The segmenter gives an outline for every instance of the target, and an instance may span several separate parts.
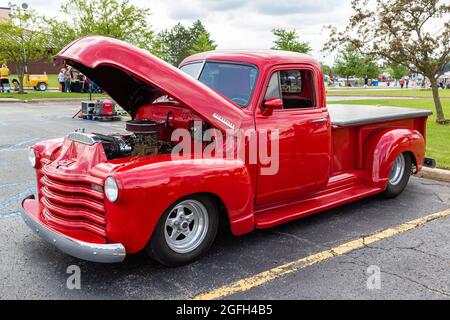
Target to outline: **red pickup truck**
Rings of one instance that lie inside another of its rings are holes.
[[[54,58],[79,70],[100,86],[133,117],[126,124],[127,132],[107,135],[77,131],[63,138],[40,142],[30,149],[29,159],[36,171],[38,196],[27,197],[22,204],[24,221],[39,235],[66,253],[84,260],[107,263],[122,262],[126,256],[144,250],[152,257],[166,266],[177,266],[191,262],[206,253],[216,237],[219,223],[227,224],[234,235],[239,236],[257,229],[269,228],[375,194],[391,197],[397,196],[405,189],[411,173],[420,171],[424,163],[426,121],[431,112],[414,109],[383,107],[327,105],[321,65],[308,55],[278,51],[216,51],[197,54],[186,59],[177,69],[146,52],[119,41],[101,37],[87,37],[71,43]],[[238,144],[228,144],[228,138],[249,131]],[[187,131],[190,148],[180,149],[181,135]],[[215,152],[205,153],[213,145]],[[219,133],[228,137],[219,139]]]

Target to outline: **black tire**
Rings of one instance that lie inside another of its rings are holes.
[[[215,202],[205,195],[196,195],[184,198],[176,202],[165,211],[161,217],[145,250],[152,258],[167,267],[176,267],[188,264],[197,260],[206,254],[212,245],[216,237],[219,224],[219,212]],[[189,201],[199,202],[206,210],[208,218],[208,225],[206,233],[201,241],[196,248],[191,251],[183,253],[178,252],[171,248],[168,242],[170,239],[165,240],[171,227],[167,227],[166,223],[170,217],[176,215],[175,209],[179,206],[185,203],[189,203]]]
[[[405,189],[409,181],[412,170],[412,158],[408,153],[404,153],[398,156],[404,158],[404,168],[402,176],[394,180],[395,184],[389,179],[387,188],[381,195],[382,197],[387,198],[394,198],[400,195]],[[392,168],[391,167],[390,178],[394,169],[395,161]]]
[[[43,92],[47,90],[48,88],[46,83],[42,82],[40,83],[36,86],[36,90],[38,91],[42,91]]]

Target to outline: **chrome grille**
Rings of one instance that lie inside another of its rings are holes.
[[[40,180],[41,187],[40,192],[40,201],[43,207],[42,218],[51,226],[57,229],[65,230],[69,229],[74,230],[81,230],[89,232],[106,239],[106,223],[104,201],[104,194],[101,192],[92,188],[93,184],[103,186],[102,180],[91,177],[81,176],[56,175],[46,170],[44,165],[42,172],[42,176]]]

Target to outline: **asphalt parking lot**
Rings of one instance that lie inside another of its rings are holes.
[[[269,230],[259,230],[238,239],[222,232],[209,255],[200,261],[182,268],[167,269],[152,261],[143,254],[131,256],[122,264],[104,265],[81,261],[61,253],[34,235],[19,218],[19,201],[34,191],[34,173],[27,160],[27,148],[35,142],[44,139],[61,136],[81,127],[98,132],[123,132],[123,122],[103,123],[71,119],[78,109],[73,105],[0,104],[0,299],[173,299],[190,298],[298,259],[336,247],[352,240],[450,208],[450,185],[414,177],[403,195],[396,199],[386,200],[375,197],[363,200]],[[450,218],[443,217],[416,228],[342,255],[330,258],[256,287],[223,297],[236,299],[450,299]],[[81,290],[67,289],[67,268],[73,264],[81,268]],[[378,286],[368,286],[368,280],[374,268],[380,271]]]

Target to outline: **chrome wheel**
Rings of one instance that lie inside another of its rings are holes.
[[[394,186],[399,184],[401,182],[405,172],[405,156],[401,153],[395,160],[390,172],[389,179],[389,183]]]
[[[208,211],[204,205],[198,201],[194,200],[186,200],[175,206],[166,219],[164,232],[167,245],[175,252],[183,254],[191,252],[198,248],[205,238],[208,231],[209,221]]]
[[[47,85],[43,83],[40,83],[38,87],[39,91],[46,91],[47,89]]]

